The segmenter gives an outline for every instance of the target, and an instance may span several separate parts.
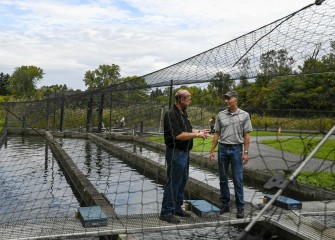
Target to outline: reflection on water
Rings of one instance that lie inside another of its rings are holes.
[[[63,147],[77,165],[99,191],[104,193],[113,205],[117,213],[121,215],[151,213],[159,213],[161,205],[163,189],[161,185],[157,184],[153,181],[141,175],[117,158],[109,155],[105,150],[90,141],[81,139],[61,139]],[[232,226],[219,226],[211,228],[208,227],[204,228],[170,231],[162,231],[153,233],[135,234],[138,239],[174,239],[234,239],[238,234],[240,230],[236,227]],[[123,147],[154,161],[164,164],[164,155],[158,153],[141,146],[135,144],[122,142],[117,144]],[[210,184],[218,184],[216,175],[191,167],[190,176],[194,177],[200,180],[206,181]]]
[[[43,138],[36,137],[18,138],[11,138],[7,144],[0,147],[0,222],[11,222],[29,220],[40,220],[67,217],[72,217],[79,204],[66,180],[64,175],[48,148]],[[160,213],[163,190],[162,186],[143,176],[117,158],[110,155],[103,149],[87,140],[79,139],[58,139],[66,151],[81,170],[98,190],[105,194],[114,207],[116,212],[121,215],[151,213]],[[220,226],[213,228],[202,228],[196,229],[143,234],[137,234],[137,238],[150,239],[230,239],[236,236],[238,231],[235,227]],[[159,163],[164,164],[164,155],[133,144],[119,143],[124,147]],[[191,176],[212,185],[218,184],[216,175],[191,167],[190,172]]]
[[[33,220],[39,220],[69,217],[73,217],[75,209],[79,207],[79,203],[73,195],[72,191],[57,163],[48,148],[44,139],[40,137],[29,137],[25,138],[19,137],[13,137],[8,140],[6,144],[0,147],[0,223]]]
[[[106,195],[108,199],[113,205],[117,213],[121,215],[133,214],[154,213],[159,212],[161,204],[163,191],[162,186],[143,176],[117,158],[112,156],[102,148],[87,140],[77,139],[61,139],[63,147],[77,165],[79,169],[83,172],[98,190]]]

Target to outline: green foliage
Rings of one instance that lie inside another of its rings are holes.
[[[62,85],[55,84],[57,85],[46,86],[42,86],[39,90],[43,95],[44,96],[50,96],[52,94],[56,94],[58,92],[65,92],[69,90],[66,84]]]
[[[165,104],[169,102],[168,96],[169,96],[168,92],[165,91],[169,91],[169,88],[167,88],[164,90],[160,89],[162,88],[157,88],[150,92],[149,100],[150,99],[153,103],[160,104]]]
[[[137,76],[132,76],[130,77],[122,78],[122,82],[126,85],[124,87],[129,90],[125,94],[125,91],[117,93],[118,97],[117,96],[118,100],[122,99],[123,101],[127,101],[127,102],[131,101],[136,103],[139,102],[146,102],[148,98],[147,87],[147,85],[144,79]]]
[[[96,69],[92,71],[87,71],[85,74],[83,81],[85,82],[85,86],[87,86],[87,90],[101,89],[108,86],[112,84],[116,84],[121,82],[120,76],[120,67],[117,65],[113,64],[111,65],[101,65]]]
[[[30,99],[33,98],[36,89],[36,85],[39,80],[42,79],[44,74],[42,69],[35,66],[20,66],[22,67],[17,67],[9,79],[9,90],[11,94],[18,98]]]
[[[9,76],[10,78],[9,74],[4,74],[2,71],[0,74],[0,96],[5,96],[9,94],[8,88],[9,86]]]
[[[211,149],[213,137],[211,136],[210,135],[207,139],[195,138],[193,140],[193,145],[192,152],[209,152]],[[161,135],[157,136],[152,136],[148,137],[149,140],[154,141],[159,143],[164,144],[164,137]],[[216,149],[217,151],[217,148]]]
[[[223,72],[219,72],[215,74],[215,75],[211,80],[208,86],[208,93],[211,97],[211,98],[210,102],[212,107],[217,107],[222,105],[223,101],[223,94],[231,90],[235,87],[235,82],[230,78],[232,77],[228,74],[224,74]]]

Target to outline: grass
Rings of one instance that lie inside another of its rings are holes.
[[[193,139],[194,141],[192,152],[208,152],[210,151],[213,137],[212,135],[205,140],[197,138]],[[277,137],[278,133],[276,132],[260,131],[255,131],[251,133],[252,138],[253,137],[266,136],[272,136]],[[164,139],[162,135],[158,136],[154,136],[147,138],[150,140],[164,144]],[[280,143],[278,149],[291,152],[294,151],[293,153],[301,154],[303,152],[295,148],[295,146],[291,149],[285,150],[287,149],[282,148],[287,146],[283,146],[282,147]],[[295,136],[297,137],[310,136],[310,134],[290,133],[282,133],[281,137],[282,136]],[[276,148],[278,144],[274,144],[278,141],[277,139],[278,138],[267,141],[263,141],[261,142],[272,147]],[[287,144],[288,149],[290,146],[291,148],[290,144]],[[315,136],[322,136],[320,135],[312,135]],[[303,146],[299,148],[303,149]],[[271,144],[273,145],[275,146],[271,146]]]
[[[209,152],[211,148],[213,137],[211,136],[206,139],[195,138],[193,142],[193,145],[192,152]],[[164,144],[164,137],[162,136],[152,136],[147,138],[150,140],[153,141],[163,144]]]
[[[265,131],[253,131],[255,132],[251,132],[251,136],[254,137],[272,136],[311,136],[311,134],[302,133],[288,132],[283,132],[283,133],[279,135],[278,132],[272,131],[273,132]],[[321,136],[321,134],[313,134],[313,136]]]
[[[329,172],[301,172],[297,177],[297,181],[301,183],[313,186],[320,188],[322,188],[326,190],[333,191],[335,190],[335,173]]]

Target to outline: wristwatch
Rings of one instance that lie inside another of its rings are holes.
[[[246,150],[245,149],[244,154],[248,154],[248,151]]]

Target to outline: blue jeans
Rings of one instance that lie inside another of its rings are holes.
[[[170,215],[177,211],[181,210],[184,200],[184,190],[188,179],[189,171],[189,152],[180,150],[175,148],[171,148],[167,147],[165,156],[167,164],[167,181],[164,188],[163,200],[162,202],[161,215]]]
[[[222,207],[230,207],[230,193],[228,183],[228,172],[229,166],[231,163],[232,173],[232,177],[234,186],[236,206],[238,208],[244,208],[243,182],[243,169],[242,154],[243,148],[242,144],[238,145],[234,145],[228,146],[223,144],[219,144],[218,151],[218,165],[220,181],[221,201]]]

